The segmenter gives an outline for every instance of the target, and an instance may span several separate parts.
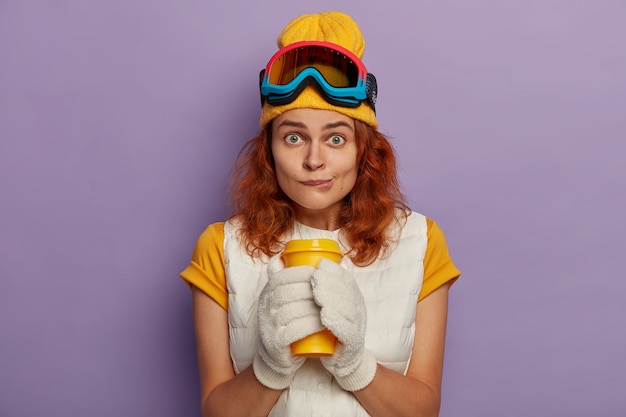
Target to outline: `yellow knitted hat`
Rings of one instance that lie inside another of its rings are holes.
[[[355,21],[345,13],[334,11],[302,15],[291,21],[283,30],[278,38],[278,47],[282,48],[296,42],[303,41],[321,41],[334,43],[348,49],[361,59],[365,48],[365,41],[359,28]],[[355,108],[336,106],[329,103],[311,86],[307,86],[293,102],[275,107],[265,102],[262,108],[260,123],[263,128],[273,119],[286,111],[298,108],[310,108],[336,111],[355,119],[360,120],[375,128],[378,127],[374,111],[367,103],[362,103]]]

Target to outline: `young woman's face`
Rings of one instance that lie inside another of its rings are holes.
[[[332,218],[336,219],[344,197],[353,189],[357,176],[357,150],[354,121],[349,117],[333,111],[314,109],[294,109],[281,114],[273,121],[271,146],[274,159],[278,184],[285,194],[295,203],[298,220],[315,218],[326,219],[326,227],[334,227]],[[319,221],[314,221],[313,226],[320,227]]]

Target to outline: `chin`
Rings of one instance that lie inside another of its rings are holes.
[[[336,210],[340,208],[342,204],[343,200],[339,200],[341,201],[336,201],[331,203],[313,202],[295,202],[295,204],[304,210],[322,212]]]

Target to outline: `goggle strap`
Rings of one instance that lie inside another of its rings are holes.
[[[261,101],[261,106],[263,106],[265,101],[265,99],[261,91],[262,84],[265,74],[265,69],[262,69],[259,74],[259,89]]]
[[[366,82],[366,95],[369,103],[375,114],[375,106],[377,98],[378,89],[377,86],[377,82],[375,77],[372,73],[367,73]]]

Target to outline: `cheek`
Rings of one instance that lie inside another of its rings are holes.
[[[288,158],[275,158],[275,169],[277,176],[288,177],[293,176],[294,169],[293,168],[293,162]]]
[[[350,192],[354,187],[358,175],[358,171],[355,164],[350,164],[348,165],[344,164],[337,173],[340,173],[340,177],[341,181],[339,183],[340,187],[338,188],[343,192]]]
[[[358,171],[356,161],[356,157],[347,160],[351,162],[346,162],[345,158],[341,160],[340,170],[346,177],[346,179],[356,179],[356,178]]]
[[[351,172],[347,177],[345,187],[347,191],[349,191],[353,189],[356,183],[357,175],[356,169],[355,171]]]
[[[276,170],[284,170],[285,164],[287,160],[282,153],[278,152],[275,152],[273,148],[272,151],[272,157],[274,161],[274,165]]]
[[[275,174],[278,185],[283,191],[296,176],[295,173],[296,172],[293,166],[295,164],[288,158],[282,158],[278,157],[280,158],[275,158]]]

